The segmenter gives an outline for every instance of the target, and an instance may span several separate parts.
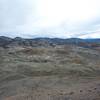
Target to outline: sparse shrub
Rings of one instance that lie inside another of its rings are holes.
[[[73,59],[72,58],[72,63],[81,64],[84,62],[79,58],[77,57]]]
[[[57,49],[55,52],[58,54],[68,54],[69,52],[69,50],[68,52],[66,48],[65,50],[63,49]]]
[[[22,53],[33,55],[40,55],[45,53],[45,49],[39,48],[26,48],[17,52]]]

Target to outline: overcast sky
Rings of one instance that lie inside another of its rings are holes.
[[[68,38],[72,37],[89,38],[100,38],[100,0],[0,0],[0,35],[3,35],[13,37],[19,36],[27,38],[38,37],[51,37]]]

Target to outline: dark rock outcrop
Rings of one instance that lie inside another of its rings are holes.
[[[26,39],[18,37],[14,38],[14,39],[2,36],[0,36],[0,47],[6,48],[8,47],[12,47],[16,46],[14,47],[19,46],[31,46],[32,47],[43,46],[48,47],[46,46],[51,46],[55,47],[57,45],[64,45],[68,44],[75,45],[83,47],[91,48],[95,48],[100,47],[100,39],[85,39],[73,38],[67,39],[53,38],[40,38],[30,39]]]

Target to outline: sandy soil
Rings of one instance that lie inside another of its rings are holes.
[[[65,77],[63,78],[62,79],[60,83],[60,79],[50,80],[54,78],[50,77],[52,78],[45,77],[35,77],[35,78],[21,80],[19,81],[13,82],[11,86],[11,83],[8,83],[8,85],[2,85],[2,88],[5,87],[5,89],[8,89],[8,90],[6,90],[6,92],[5,96],[3,92],[2,98],[0,100],[100,100],[100,78],[88,79],[89,80],[85,79],[80,79],[80,81],[78,81],[78,79],[73,80],[73,79],[71,80],[70,78],[71,85],[68,81],[68,83],[64,83],[68,80],[69,82],[69,79]],[[34,83],[36,84],[35,85],[32,83],[36,82],[38,83]],[[73,83],[72,82],[72,81],[76,83],[75,84]],[[40,81],[41,83],[40,85],[39,83]],[[0,96],[2,93],[1,91]],[[48,81],[47,83],[45,82]],[[59,80],[59,84],[58,82]],[[8,91],[9,90],[9,92],[7,92]],[[63,80],[65,81],[62,81]]]

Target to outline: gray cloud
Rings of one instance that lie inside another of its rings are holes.
[[[100,11],[99,2],[100,4],[99,0],[92,0],[92,2],[95,2],[95,6],[94,15],[92,13],[92,6],[90,6],[90,16],[88,13],[89,13],[88,6],[87,7],[88,12],[86,10],[82,9],[84,11],[83,13],[80,11],[82,10],[74,9],[77,11],[75,16],[75,11],[74,13],[73,9],[71,10],[72,7],[68,7],[70,8],[68,11],[67,7],[64,11],[64,9],[60,9],[62,10],[58,12],[57,9],[54,9],[55,12],[51,11],[53,10],[48,11],[51,13],[49,13],[45,10],[48,8],[43,7],[47,4],[45,4],[45,0],[0,0],[0,35],[3,35],[13,37],[17,36],[26,37],[42,36],[57,37],[65,38],[70,37],[80,37],[84,35],[85,34],[89,34],[94,33],[99,30],[100,30],[100,16],[99,9]],[[56,12],[57,10],[57,14],[61,16],[60,17],[55,14]],[[84,15],[84,16],[81,20],[81,18],[80,16],[83,15]],[[49,15],[47,14],[52,14],[54,13],[54,15]],[[61,0],[65,2],[67,0]],[[87,0],[90,2],[91,4],[91,0]],[[76,5],[79,0],[77,0]],[[54,4],[53,6],[56,8],[56,7]],[[60,2],[62,1],[60,0],[59,0]],[[52,7],[52,5],[49,6]],[[96,6],[97,3],[97,8]],[[60,13],[63,12],[65,13]],[[100,33],[95,33],[98,34]],[[98,35],[99,36],[100,38],[100,35]],[[47,0],[49,1],[51,0]],[[74,0],[70,0],[72,1]],[[79,7],[81,7],[80,5]],[[81,13],[80,15],[79,13]],[[83,14],[87,14],[85,15]],[[95,36],[97,36],[96,34]],[[70,3],[71,5],[71,2]],[[59,8],[59,5],[58,6]],[[65,6],[66,8],[66,5]]]
[[[32,0],[28,0],[28,3],[27,0],[0,0],[0,31],[9,31],[7,32],[12,31],[18,31],[17,29],[18,27],[20,32],[20,27],[21,27],[28,23],[29,20],[30,22],[30,18],[31,16],[31,20],[35,19],[35,4],[32,4],[33,3]],[[34,7],[32,7],[33,5],[34,5]]]

